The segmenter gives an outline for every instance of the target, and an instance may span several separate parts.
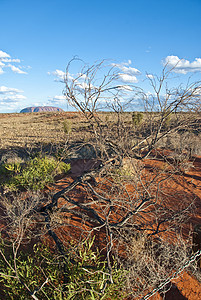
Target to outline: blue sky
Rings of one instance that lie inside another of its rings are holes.
[[[160,74],[163,66],[162,61],[169,61],[170,65],[177,63],[176,73],[180,76],[180,82],[185,81],[187,77],[192,75],[195,80],[201,80],[201,0],[126,0],[122,1],[114,0],[91,1],[71,0],[0,0],[0,8],[1,14],[0,27],[0,112],[18,112],[23,108],[28,106],[49,105],[58,106],[66,110],[67,106],[62,94],[64,85],[57,81],[63,73],[69,60],[76,55],[88,63],[93,64],[95,60],[111,59],[121,66],[121,72],[125,62],[130,72],[122,78],[125,84],[129,74],[133,76],[133,82],[141,84],[146,73]],[[144,85],[145,90],[150,88]],[[134,69],[140,71],[134,73]]]

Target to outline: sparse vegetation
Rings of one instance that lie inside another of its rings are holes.
[[[52,251],[46,246],[39,244],[34,244],[31,254],[21,250],[16,259],[12,250],[12,244],[7,244],[2,240],[0,247],[0,270],[4,270],[0,280],[3,284],[3,292],[12,300],[14,295],[18,299],[27,299],[30,297],[37,299],[89,299],[107,299],[111,297],[114,299],[124,299],[124,295],[122,291],[124,274],[121,269],[117,270],[114,262],[114,285],[108,284],[109,273],[108,275],[105,261],[101,257],[98,250],[92,250],[94,239],[91,239],[78,247],[71,242],[65,250],[69,253],[68,259],[58,255]]]
[[[35,190],[43,189],[47,183],[48,184],[53,183],[55,175],[62,173],[67,173],[70,169],[70,165],[60,161],[56,161],[55,157],[49,157],[45,156],[43,157],[35,157],[29,160],[25,163],[21,164],[19,162],[9,163],[4,163],[0,165],[1,177],[1,181],[5,187],[11,190],[16,190],[20,188]]]
[[[143,113],[141,112],[133,112],[132,115],[132,122],[133,126],[138,126],[142,123],[143,117]]]
[[[64,132],[69,136],[71,133],[72,129],[72,125],[70,121],[69,120],[65,120],[63,123],[64,128]]]
[[[164,69],[161,77],[149,79],[153,90],[152,97],[146,95],[142,89],[132,85],[126,86],[118,85],[118,71],[112,66],[102,80],[95,78],[105,63],[101,62],[89,67],[85,65],[74,79],[68,77],[72,61],[67,66],[65,81],[65,94],[67,101],[77,109],[80,113],[44,114],[9,116],[13,127],[9,137],[16,136],[12,143],[17,142],[17,128],[19,129],[21,140],[18,146],[24,147],[29,155],[25,158],[7,158],[2,156],[0,177],[3,187],[0,199],[2,214],[2,241],[0,251],[0,274],[2,291],[12,299],[16,296],[20,299],[124,299],[129,296],[133,299],[148,299],[157,292],[166,291],[168,284],[188,267],[192,271],[199,273],[196,261],[201,252],[193,253],[191,233],[183,235],[183,227],[194,214],[198,194],[195,189],[190,193],[190,186],[193,182],[185,181],[184,174],[194,167],[192,157],[199,153],[197,145],[201,133],[200,128],[199,83],[192,83],[184,89],[168,90],[166,97],[161,95],[162,87],[171,74],[168,69]],[[65,182],[60,182],[59,189],[50,191],[45,187],[52,182],[56,174],[69,171],[70,165],[62,161],[65,154],[72,163],[78,161],[85,164],[80,175],[66,176]],[[135,112],[131,111],[132,103],[136,100],[141,101],[144,108],[144,112]],[[2,139],[2,148],[11,147],[11,141]],[[40,147],[47,150],[41,152],[41,156],[31,155]],[[22,124],[31,130],[26,137],[22,131]],[[32,132],[36,133],[32,145],[30,140]],[[107,112],[98,111],[104,105]],[[21,125],[16,125],[18,118],[21,118]],[[125,100],[127,93],[133,94]],[[55,152],[53,157],[46,153]],[[85,167],[91,163],[92,168]],[[191,180],[199,180],[198,176]]]

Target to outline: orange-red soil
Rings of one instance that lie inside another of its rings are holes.
[[[188,171],[178,172],[166,181],[164,183],[163,189],[165,188],[172,197],[167,205],[168,205],[173,209],[178,209],[178,203],[180,203],[181,197],[185,197],[190,202],[194,201],[196,207],[193,213],[183,227],[183,231],[184,237],[188,237],[190,231],[197,224],[201,224],[201,157],[196,157],[191,161],[193,162],[192,166]],[[172,281],[169,291],[165,295],[161,294],[162,295],[156,294],[149,299],[157,299],[178,300],[183,299],[196,300],[201,299],[201,284],[190,274],[184,271],[180,276]],[[92,161],[86,161],[80,160],[72,164],[72,172],[71,177],[69,176],[59,181],[56,185],[56,189],[62,189],[72,181],[72,179],[86,171],[93,166],[94,162]],[[145,164],[148,177],[150,172],[152,177],[155,171],[159,169],[164,170],[164,161],[156,158],[154,159],[146,159]],[[80,188],[75,191],[74,198],[80,201],[87,196],[85,191]],[[71,218],[70,223],[72,222],[79,227],[80,218]],[[75,231],[71,232],[69,236],[76,235]],[[88,226],[88,230],[91,224],[86,224],[82,226]],[[99,231],[99,242],[101,239],[101,234]],[[62,206],[62,200],[60,204]]]
[[[178,209],[178,205],[181,205],[181,197],[185,197],[186,201],[190,203],[190,202],[194,201],[196,207],[189,219],[183,226],[183,235],[187,238],[191,229],[197,224],[201,224],[201,157],[197,157],[193,159],[193,165],[189,170],[174,174],[166,181],[164,181],[163,187],[163,191],[166,190],[171,197],[167,197],[166,205],[173,210]],[[176,299],[178,300],[183,299],[196,300],[201,299],[201,284],[191,275],[185,272],[182,272],[179,277],[173,280],[169,291],[164,295],[154,295],[151,299],[167,299],[171,300]],[[71,214],[65,213],[68,226],[65,227],[61,225],[56,231],[59,237],[68,239],[79,239],[81,234],[85,235],[88,230],[93,227],[93,224],[87,221],[83,224],[81,217],[71,215]],[[72,163],[71,168],[71,174],[60,180],[58,180],[54,187],[50,188],[51,192],[55,191],[56,192],[66,187],[71,183],[75,177],[80,175],[94,166],[98,162],[86,160],[77,160]],[[159,158],[154,158],[145,160],[146,179],[150,178],[150,181],[155,175],[156,171],[161,170],[168,169],[167,162],[165,162]],[[83,186],[77,186],[70,194],[74,201],[79,201],[81,204],[90,195]],[[104,235],[101,229],[97,233],[96,243],[104,245]],[[61,198],[58,202],[58,206],[61,207],[67,202]]]

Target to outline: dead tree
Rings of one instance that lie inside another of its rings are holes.
[[[72,254],[76,254],[85,241],[93,238],[102,255],[104,270],[86,265],[82,266],[82,271],[93,276],[101,273],[101,290],[96,293],[96,298],[101,299],[108,287],[114,285],[116,270],[121,270],[123,283],[126,293],[131,295],[132,299],[147,299],[158,291],[165,290],[171,280],[191,264],[193,264],[200,253],[192,253],[190,241],[185,241],[182,236],[182,224],[189,218],[194,208],[192,198],[181,192],[181,200],[177,207],[174,206],[175,194],[164,186],[178,175],[178,169],[159,149],[158,153],[163,159],[163,167],[159,168],[154,165],[147,167],[145,158],[152,154],[160,140],[176,131],[184,129],[191,120],[191,127],[196,123],[200,87],[199,83],[187,85],[185,89],[170,90],[166,88],[164,97],[162,87],[171,72],[165,68],[160,78],[155,77],[150,81],[154,91],[154,96],[147,95],[141,88],[134,85],[119,83],[119,77],[118,68],[103,61],[95,64],[91,67],[85,66],[73,77],[69,71],[74,60],[67,65],[65,80],[65,89],[64,93],[68,102],[84,115],[89,125],[90,139],[88,143],[93,148],[99,163],[92,170],[86,171],[76,178],[70,178],[67,185],[47,199],[42,196],[38,196],[39,202],[33,207],[23,206],[19,214],[12,213],[16,211],[15,202],[9,203],[2,197],[2,203],[10,224],[17,220],[17,228],[21,228],[21,220],[25,220],[26,225],[21,232],[18,249],[26,233],[41,220],[38,236],[43,238],[47,235],[54,241],[57,251],[57,257],[64,275],[62,279],[61,294],[64,300],[68,292],[69,278],[68,262],[72,265],[76,264]],[[145,108],[142,122],[132,124],[132,115],[126,109],[131,108],[136,101],[141,101]],[[45,277],[43,282],[32,293],[29,286],[25,287],[32,297],[44,289],[49,278]],[[94,278],[90,278],[87,282],[83,282],[77,294],[81,295],[86,291],[86,287]],[[112,110],[111,116],[112,120],[108,121],[102,112],[103,108]],[[76,247],[69,253],[67,245],[71,239],[76,240]],[[16,237],[14,233],[11,245],[16,245]],[[99,76],[105,68],[107,72],[103,77]],[[10,264],[2,252],[4,263]],[[52,289],[59,288],[51,282]],[[18,277],[17,268],[12,272]],[[89,292],[94,292],[90,287]]]
[[[185,131],[197,131],[200,135],[200,102],[201,82],[187,82],[186,86],[172,87],[168,87],[174,68],[169,69],[167,64],[164,68],[160,77],[156,76],[148,77],[153,93],[147,93],[139,86],[128,83],[124,84],[120,81],[118,65],[108,63],[104,61],[98,62],[91,66],[84,65],[73,78],[70,72],[72,66],[75,62],[74,58],[67,66],[65,79],[64,80],[65,85],[64,94],[69,104],[73,106],[83,114],[92,126],[91,136],[91,141],[93,141],[93,134],[97,149],[108,158],[108,154],[116,152],[122,156],[127,155],[140,158],[147,157],[157,146],[163,140],[173,136],[178,132],[182,133]],[[144,114],[143,121],[138,125],[132,126],[131,115],[125,113],[134,110],[137,103]],[[103,114],[97,113],[101,111],[112,112],[112,121],[108,122]]]

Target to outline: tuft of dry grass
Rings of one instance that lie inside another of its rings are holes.
[[[70,120],[72,124],[72,129],[76,134],[76,129],[78,125],[82,123],[82,118],[80,114],[75,112],[69,113],[70,112],[54,113],[50,112],[50,113],[44,112],[46,113],[40,113],[8,114],[0,114],[0,120],[1,124],[0,129],[0,149],[7,149],[11,147],[29,147],[34,146],[40,143],[44,144],[47,143],[59,143],[65,141],[65,134],[63,124],[66,120]]]

